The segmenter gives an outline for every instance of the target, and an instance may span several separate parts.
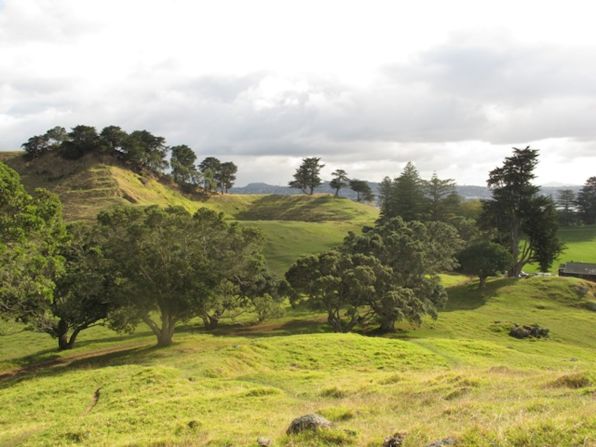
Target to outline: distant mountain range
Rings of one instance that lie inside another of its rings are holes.
[[[292,188],[288,186],[272,185],[265,183],[250,183],[245,186],[232,188],[230,192],[238,194],[268,194],[289,195],[302,194],[300,190]],[[466,199],[485,199],[490,198],[490,193],[487,187],[471,185],[456,185],[457,193]],[[544,194],[557,198],[559,189],[570,189],[577,193],[581,187],[576,185],[567,185],[565,186],[542,186],[541,189]],[[334,193],[334,189],[330,187],[329,182],[324,182],[320,187],[316,188],[315,192],[320,193]],[[340,196],[356,199],[356,194],[347,187],[340,191]],[[376,182],[368,182],[376,197],[377,196],[380,184]]]

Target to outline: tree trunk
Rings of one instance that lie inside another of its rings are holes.
[[[335,195],[333,196],[338,197],[339,193],[339,188],[337,188],[335,192]]]
[[[176,322],[175,318],[168,314],[162,313],[161,318],[162,323],[161,328],[152,320],[147,316],[144,317],[143,320],[149,327],[157,338],[157,346],[163,347],[164,346],[169,346],[172,342]]]
[[[219,316],[215,315],[211,315],[205,314],[202,318],[204,325],[207,330],[213,330],[217,328],[219,321]]]
[[[383,319],[381,322],[380,328],[379,328],[381,332],[395,332],[395,323],[396,323],[395,319]]]
[[[486,279],[488,279],[484,276],[480,276],[482,277],[479,277],[479,289],[482,290],[484,289],[486,284]]]
[[[69,327],[67,323],[63,318],[59,322],[55,332],[57,337],[59,350],[63,350],[72,349],[73,346],[80,331],[86,328],[86,326],[81,326],[74,329],[69,338],[68,333]]]

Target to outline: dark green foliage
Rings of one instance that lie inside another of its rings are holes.
[[[22,145],[28,159],[30,159],[39,157],[50,151],[57,150],[67,138],[67,134],[64,128],[58,126],[49,130],[43,135],[34,136],[28,139],[28,141]]]
[[[320,163],[321,158],[315,157],[311,157],[309,158],[304,158],[300,166],[296,171],[294,175],[294,180],[290,181],[289,184],[292,188],[301,189],[304,194],[313,195],[314,189],[322,183],[320,176],[320,171],[325,165]]]
[[[586,224],[596,224],[596,177],[590,177],[580,191],[577,198],[577,203],[582,221]]]
[[[538,194],[539,188],[531,183],[534,178],[534,170],[538,162],[538,151],[528,148],[522,149],[514,148],[512,156],[506,158],[502,166],[491,171],[487,182],[492,194],[492,200],[484,201],[481,222],[484,228],[497,232],[496,241],[507,247],[512,256],[513,262],[508,271],[510,276],[517,277],[528,262],[539,262],[543,271],[547,271],[554,259],[562,251],[562,245],[557,236],[557,214],[552,200]]]
[[[123,147],[123,158],[138,169],[145,169],[157,173],[161,173],[168,165],[166,158],[168,148],[163,137],[156,136],[145,130],[135,130],[125,139]]]
[[[221,167],[221,161],[214,157],[207,157],[199,164],[199,169],[203,177],[204,189],[209,192],[215,192],[218,185],[217,182],[217,176],[219,171]]]
[[[467,247],[458,254],[457,258],[460,265],[460,271],[466,274],[478,276],[480,281],[479,288],[483,288],[488,277],[507,272],[512,262],[511,254],[501,245],[487,241],[478,241]]]
[[[89,153],[96,152],[101,152],[103,142],[93,126],[79,125],[73,128],[67,135],[67,138],[62,143],[60,147],[60,154],[67,159],[77,159]]]
[[[383,280],[387,283],[389,272],[376,258],[363,255],[353,255],[336,251],[332,251],[315,256],[311,256],[300,259],[292,266],[286,274],[286,279],[295,292],[291,299],[294,304],[304,301],[312,308],[326,311],[328,324],[337,332],[347,332],[352,330],[356,324],[365,322],[368,315],[358,309],[366,303],[369,295],[375,292],[375,285],[380,285]]]
[[[61,205],[57,197],[44,190],[36,190],[33,196],[26,193],[17,173],[0,162],[0,317],[7,319],[11,318],[27,323],[39,313],[40,309],[45,309],[50,301],[55,287],[55,280],[63,270],[63,260],[59,252],[60,245],[66,236],[61,211]]]
[[[432,221],[447,221],[451,216],[454,210],[460,207],[461,197],[456,193],[455,186],[455,182],[451,179],[439,179],[435,172],[429,181],[424,182],[424,187],[428,203],[428,219]]]
[[[436,319],[437,309],[446,301],[446,292],[440,284],[438,273],[453,270],[457,265],[455,255],[461,247],[461,242],[454,227],[441,222],[406,222],[400,217],[381,222],[361,236],[350,233],[344,244],[344,249],[350,253],[357,253],[375,257],[386,267],[391,269],[391,278],[390,287],[380,288],[378,292],[370,295],[368,303],[375,313],[383,331],[392,331],[397,321],[404,320],[419,324],[423,315],[427,314]]]
[[[374,195],[370,187],[366,181],[355,179],[349,181],[350,188],[357,193],[357,201],[359,202],[363,201],[370,202],[374,200]]]
[[[420,220],[424,220],[427,207],[427,199],[425,195],[425,186],[424,181],[420,178],[416,167],[409,161],[399,177],[392,181],[389,178],[385,178],[381,185],[381,214],[384,219],[389,219],[398,216],[407,221]]]
[[[340,250],[300,259],[287,273],[286,278],[295,293],[294,300],[304,300],[312,307],[327,310],[329,324],[337,331],[350,331],[357,324],[376,321],[383,331],[394,331],[396,322],[403,320],[419,324],[424,315],[437,316],[437,309],[446,299],[446,293],[439,281],[437,273],[451,270],[457,265],[454,256],[462,245],[454,228],[441,222],[431,222],[427,224],[419,222],[406,222],[400,218],[393,218],[379,223],[361,235],[350,233]]]
[[[199,173],[195,166],[196,158],[197,158],[195,152],[189,147],[185,145],[171,146],[171,156],[170,163],[172,171],[172,176],[175,182],[184,187],[189,187],[196,186],[199,181]]]
[[[341,169],[336,169],[332,174],[333,178],[330,182],[330,187],[336,190],[334,194],[337,198],[341,189],[349,185],[349,179],[346,171]]]
[[[223,162],[220,166],[218,171],[216,171],[215,176],[216,182],[222,193],[227,193],[234,183],[236,179],[236,174],[238,170],[237,166],[232,162]]]
[[[124,146],[129,135],[119,127],[112,125],[106,127],[101,131],[100,136],[103,145],[102,147],[102,151],[109,153],[120,155],[122,154]]]
[[[241,302],[252,294],[266,289],[267,276],[261,251],[262,237],[258,231],[225,222],[223,215],[202,208],[193,215],[181,208],[173,207],[164,209],[153,206],[142,209],[122,207],[101,213],[98,217],[100,231],[103,237],[105,254],[114,264],[120,283],[120,293],[117,298],[118,311],[111,314],[111,322],[114,327],[123,329],[132,327],[141,321],[145,322],[155,334],[159,345],[167,345],[171,343],[176,324],[196,316],[217,318],[222,308],[226,310],[230,301]]]
[[[31,320],[31,324],[36,330],[48,333],[57,339],[60,349],[71,349],[79,333],[84,330],[97,324],[108,316],[118,284],[110,261],[104,257],[101,246],[93,228],[81,226],[74,226],[69,229],[69,240],[62,245],[60,252],[64,260],[64,271],[56,280],[56,286],[47,309],[42,309],[35,318]]]

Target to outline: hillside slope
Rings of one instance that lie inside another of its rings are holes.
[[[275,274],[282,275],[298,257],[326,250],[340,243],[348,231],[357,231],[364,225],[371,225],[379,215],[375,207],[343,198],[335,198],[331,195],[297,196],[218,194],[206,197],[184,195],[171,181],[133,172],[112,158],[90,155],[74,161],[65,160],[52,153],[30,162],[25,161],[20,152],[0,153],[0,158],[19,173],[25,186],[30,190],[41,186],[58,194],[64,206],[64,214],[67,221],[92,221],[99,211],[117,205],[127,204],[139,206],[154,205],[166,206],[171,205],[181,206],[192,212],[201,207],[224,213],[230,219],[262,229],[265,240],[265,256],[270,267]]]
[[[472,283],[449,288],[450,302],[437,321],[425,320],[419,329],[402,324],[400,333],[386,337],[329,333],[320,314],[291,309],[285,317],[257,325],[247,325],[255,316],[248,316],[244,323],[224,327],[214,333],[203,332],[195,321],[177,333],[173,347],[153,349],[154,338],[142,328],[129,336],[118,335],[102,327],[84,332],[76,349],[57,354],[48,335],[20,332],[14,326],[10,335],[0,336],[0,371],[47,363],[25,371],[18,377],[0,380],[0,445],[87,445],[137,446],[176,445],[253,447],[258,436],[270,437],[275,445],[291,447],[380,446],[385,437],[397,431],[407,433],[404,447],[427,446],[430,442],[449,437],[457,438],[459,447],[563,447],[592,446],[596,441],[596,375],[596,343],[595,314],[584,306],[594,299],[594,287],[580,281],[561,278],[534,278],[526,280],[494,280],[482,298]],[[335,422],[336,429],[311,437],[286,438],[284,431],[293,417],[317,411]],[[550,339],[518,340],[508,336],[506,327],[512,323],[537,323],[552,330]],[[101,387],[101,398],[92,406],[94,391]]]

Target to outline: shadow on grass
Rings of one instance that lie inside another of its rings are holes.
[[[473,310],[479,308],[496,295],[501,288],[509,286],[513,284],[518,280],[514,278],[500,278],[488,282],[483,290],[479,290],[477,282],[463,284],[448,288],[448,300],[445,307],[441,312],[446,312],[464,310]]]

